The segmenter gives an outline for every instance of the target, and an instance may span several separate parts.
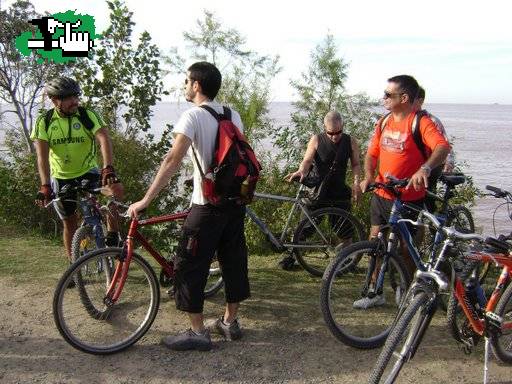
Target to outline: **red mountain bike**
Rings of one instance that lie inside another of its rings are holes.
[[[143,247],[162,269],[163,278],[167,281],[172,281],[174,274],[174,265],[172,259],[167,259],[160,254],[139,231],[139,227],[183,220],[188,215],[188,211],[140,220],[132,218],[123,248],[105,248],[88,253],[71,265],[61,278],[54,293],[53,304],[54,320],[60,333],[69,344],[82,351],[94,354],[110,354],[123,350],[138,341],[150,328],[158,312],[160,300],[159,280],[149,262],[135,251],[136,242]],[[204,296],[211,295],[221,288],[223,284],[219,269],[212,265]],[[67,288],[72,280],[78,288]],[[83,295],[88,295],[85,301]]]

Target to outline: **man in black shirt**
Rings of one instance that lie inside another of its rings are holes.
[[[349,211],[351,207],[351,198],[356,204],[361,197],[360,176],[359,148],[357,142],[347,134],[343,133],[343,120],[339,112],[329,111],[324,118],[324,132],[312,136],[309,142],[303,159],[297,171],[286,176],[287,182],[298,178],[302,182],[309,173],[313,166],[321,181],[315,189],[316,199],[308,206],[311,210],[329,206],[335,206]],[[294,256],[287,256],[279,263],[283,269],[289,269],[293,266]],[[351,188],[346,183],[346,174],[349,159],[353,176],[353,183]]]

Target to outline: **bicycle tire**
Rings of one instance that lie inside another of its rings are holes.
[[[473,217],[471,211],[466,207],[462,205],[458,205],[451,208],[451,211],[449,211],[448,224],[455,226],[456,230],[463,233],[475,233],[475,226]]]
[[[496,357],[504,363],[508,364],[512,364],[512,327],[511,329],[512,321],[512,284],[509,284],[497,304],[495,312],[498,316],[502,317],[502,329],[500,335],[493,335],[491,338],[491,343],[493,351]],[[507,327],[504,327],[505,323]]]
[[[97,249],[95,237],[92,231],[92,226],[88,225],[83,225],[76,230],[73,236],[71,246],[71,254],[72,262],[74,262],[87,253]]]
[[[122,248],[106,248],[89,253],[70,266],[61,278],[56,288],[53,299],[53,311],[55,324],[63,338],[73,347],[84,352],[99,355],[111,354],[125,349],[132,345],[144,335],[153,323],[159,308],[160,294],[157,278],[151,266],[140,256],[134,253],[129,268],[129,273],[118,301],[112,305],[105,304],[105,293],[108,288],[103,274],[99,275],[97,279],[91,278],[83,283],[88,287],[88,296],[90,300],[94,300],[95,306],[103,305],[103,316],[99,317],[89,316],[88,311],[77,298],[78,290],[68,287],[70,281],[76,278],[77,274],[91,262],[93,266],[102,258],[114,258],[120,269],[122,261]]]
[[[205,298],[209,298],[214,296],[224,285],[224,282],[222,277],[222,273],[219,262],[216,259],[216,255],[211,263],[208,277],[204,292]]]
[[[419,291],[413,298],[397,319],[396,323],[387,339],[369,379],[369,383],[376,384],[380,382],[382,377],[386,377],[385,383],[393,383],[398,375],[404,363],[413,357],[430,322],[435,312],[435,302],[432,308],[431,301],[425,292]],[[393,356],[398,357],[390,372],[385,372]],[[401,343],[405,337],[403,347]],[[397,351],[401,346],[401,352]]]
[[[73,263],[85,255],[97,249],[95,238],[92,231],[92,226],[88,225],[84,225],[77,229],[73,237],[72,244],[72,251],[71,253]],[[82,273],[76,275],[74,282],[79,292],[80,300],[91,317],[98,318],[104,316],[104,311],[101,309],[96,307],[88,295],[87,290],[84,284]],[[87,270],[83,272],[84,274],[95,273],[104,271],[106,275],[108,284],[113,273],[114,264],[112,260],[107,260],[96,266],[91,266],[91,271]]]
[[[334,207],[328,207],[315,210],[310,214],[311,222],[307,217],[301,220],[296,229],[292,241],[295,244],[308,247],[310,248],[294,248],[294,253],[299,264],[312,275],[321,277],[329,264],[336,256],[342,248],[367,238],[362,225],[350,212]],[[313,221],[321,231],[328,243],[325,241],[312,224]]]
[[[332,334],[340,341],[347,345],[361,349],[369,349],[382,346],[391,329],[393,323],[410,281],[407,271],[403,264],[402,259],[393,254],[389,257],[389,264],[385,276],[382,295],[386,301],[383,305],[365,309],[358,309],[354,307],[354,302],[359,300],[363,297],[372,273],[373,264],[378,257],[382,257],[384,246],[377,241],[364,241],[353,244],[342,250],[325,271],[322,281],[320,296],[320,304],[325,323]]]

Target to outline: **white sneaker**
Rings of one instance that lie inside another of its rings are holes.
[[[385,304],[385,299],[383,295],[377,295],[372,298],[366,297],[365,297],[361,299],[357,300],[353,303],[353,308],[358,309],[366,309],[377,306],[381,306]]]

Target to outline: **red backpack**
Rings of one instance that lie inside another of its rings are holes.
[[[224,107],[224,113],[220,115],[213,109],[206,105],[199,106],[208,111],[218,122],[218,129],[215,142],[214,157],[209,168],[206,173],[202,170],[193,147],[192,148],[194,158],[201,174],[203,195],[211,205],[221,205],[231,201],[239,204],[247,204],[252,201],[260,173],[261,167],[251,147],[244,136],[231,120],[231,109]]]

